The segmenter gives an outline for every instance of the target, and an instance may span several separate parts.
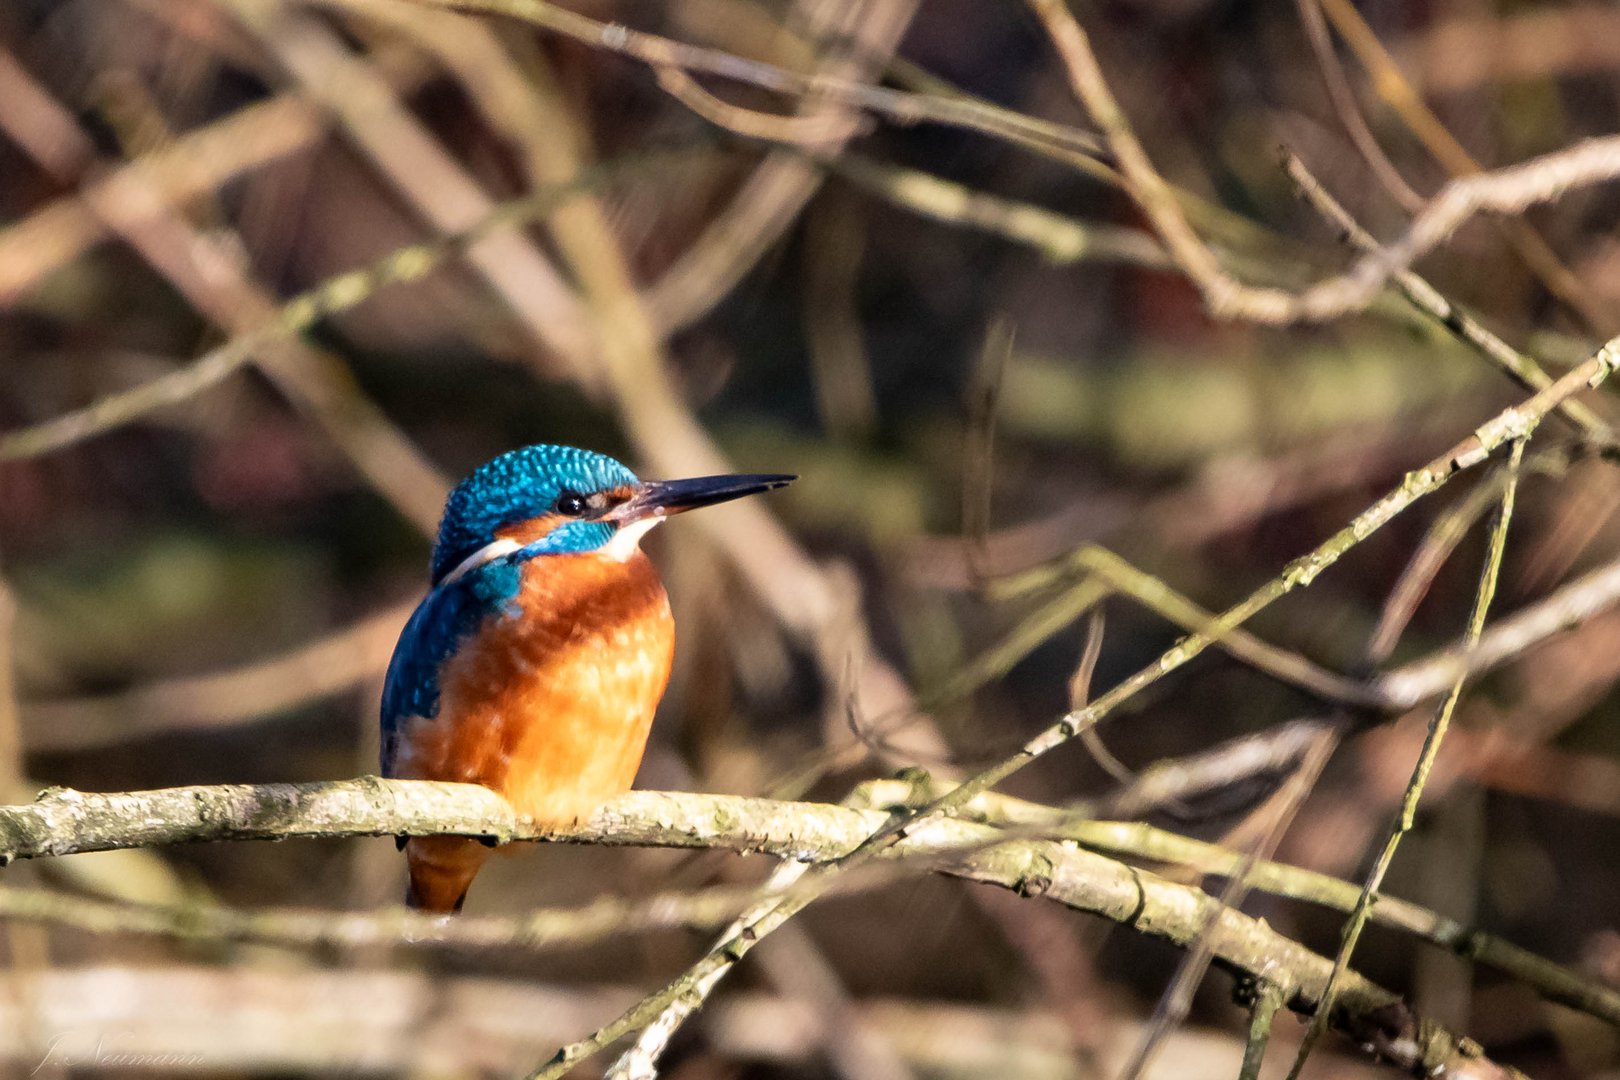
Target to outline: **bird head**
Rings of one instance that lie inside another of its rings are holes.
[[[669,481],[641,481],[621,463],[604,455],[571,447],[541,444],[510,451],[485,464],[455,487],[448,499],[432,559],[432,584],[441,585],[495,558],[594,553],[623,561],[634,553],[642,535],[672,514],[784,486],[796,478],[786,475],[724,475]]]

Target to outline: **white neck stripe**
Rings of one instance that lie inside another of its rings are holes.
[[[523,546],[511,539],[498,539],[472,553],[439,582],[440,586],[448,585],[481,566],[496,559],[519,550]]]
[[[606,544],[592,552],[581,552],[581,554],[597,554],[621,562],[628,561],[638,549],[641,538],[655,526],[663,521],[662,516],[646,517],[620,526]],[[523,545],[511,539],[501,538],[481,547],[468,556],[437,584],[442,587],[457,581],[482,566],[497,559],[522,550]]]

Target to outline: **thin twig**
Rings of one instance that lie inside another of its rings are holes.
[[[1367,308],[1391,276],[1446,241],[1461,224],[1479,212],[1518,213],[1532,205],[1558,198],[1572,189],[1620,177],[1620,136],[1593,139],[1514,167],[1451,181],[1420,213],[1402,237],[1373,255],[1364,256],[1348,272],[1316,283],[1297,293],[1282,289],[1246,286],[1231,276],[1189,223],[1174,191],[1153,166],[1107,83],[1085,33],[1062,0],[1027,0],[1054,40],[1076,93],[1107,138],[1129,193],[1147,216],[1178,266],[1196,285],[1213,315],[1271,325],[1328,321]]]
[[[56,753],[121,745],[127,741],[166,732],[217,728],[285,713],[352,688],[383,673],[400,629],[415,607],[415,600],[379,612],[279,654],[215,672],[159,680],[115,694],[24,702],[23,717],[29,750],[38,753]]]
[[[1098,819],[1096,807],[1053,807],[991,792],[972,801],[962,814],[967,819],[1003,826],[1009,834],[1044,835],[1065,839],[1099,853],[1193,870],[1197,874],[1245,880],[1252,890],[1349,914],[1356,908],[1362,885],[1169,831],[1140,820]],[[1620,1027],[1620,991],[1488,933],[1401,898],[1383,895],[1369,911],[1370,922],[1420,938],[1449,952],[1503,972],[1548,998]],[[918,785],[904,781],[874,781],[862,787],[868,805],[878,807],[913,805]],[[1317,724],[1309,730],[1310,745],[1319,745],[1327,725]]]
[[[1539,601],[1491,625],[1473,648],[1462,642],[1386,673],[1377,679],[1381,695],[1399,710],[1410,708],[1443,693],[1459,677],[1471,678],[1514,660],[1558,634],[1574,627],[1620,603],[1620,559],[1609,563],[1573,581]]]
[[[542,0],[415,0],[432,6],[510,16],[606,51],[624,54],[655,68],[672,68],[715,76],[795,97],[820,99],[869,111],[901,125],[928,123],[951,126],[1004,138],[1021,136],[1050,142],[1052,125],[971,97],[910,93],[824,73],[801,74],[776,65],[748,59],[723,50],[682,43],[614,23],[605,23]]]
[[[1154,236],[1140,229],[1079,220],[1034,204],[988,194],[922,170],[906,168],[849,152],[832,161],[819,156],[815,160],[844,180],[903,209],[937,221],[983,231],[1029,247],[1056,266],[1086,262],[1110,262],[1161,269],[1173,266]]]
[[[995,472],[994,461],[997,417],[1006,367],[1014,347],[1016,331],[1010,323],[998,318],[991,322],[981,346],[969,385],[962,449],[962,532],[970,574],[980,586],[988,579],[985,540],[991,527]]]
[[[1073,806],[1074,812],[1094,817],[1141,818],[1160,811],[1181,817],[1197,800],[1241,786],[1264,782],[1274,786],[1274,778],[1292,774],[1323,731],[1335,725],[1329,720],[1313,718],[1289,721],[1260,732],[1235,737],[1185,757],[1161,759],[1145,767],[1130,785],[1105,797]]]
[[[1422,277],[1407,269],[1392,274],[1392,282],[1412,306],[1434,318],[1440,325],[1484,356],[1525,389],[1537,390],[1549,385],[1551,378],[1534,358],[1516,349],[1449,300]],[[1296,156],[1284,149],[1284,169],[1309,203],[1341,232],[1350,245],[1372,257],[1379,252],[1379,245],[1326,189]],[[1583,402],[1567,401],[1559,409],[1556,414],[1599,446],[1613,448],[1618,440],[1612,427]],[[1299,0],[1313,5],[1320,0]]]
[[[1334,47],[1319,0],[1295,0],[1302,24],[1333,108],[1357,152],[1373,175],[1395,201],[1411,214],[1418,211],[1425,200],[1404,179],[1377,141],[1366,121]]]
[[[1342,941],[1323,998],[1300,1047],[1288,1080],[1297,1078],[1317,1040],[1328,1027],[1338,982],[1349,963],[1373,902],[1402,839],[1414,826],[1417,807],[1466,681],[1464,677],[1459,677],[1438,709],[1404,795],[1396,823],[1365,882],[1355,908],[1344,927]],[[1489,607],[1495,594],[1514,508],[1519,470],[1530,434],[1527,430],[1514,440],[1497,519],[1492,529],[1489,547],[1464,638],[1464,649],[1476,648],[1482,636]]]
[[[1473,158],[1422,99],[1350,0],[1316,0],[1372,77],[1372,86],[1454,178],[1483,175],[1484,168]],[[1610,334],[1616,331],[1616,319],[1591,293],[1587,286],[1560,261],[1559,257],[1528,221],[1512,216],[1498,224],[1525,263],[1553,295],[1563,301],[1600,334]]]
[[[1082,653],[1069,682],[1069,707],[1071,711],[1083,707],[1090,700],[1095,669],[1101,654],[1105,623],[1104,609],[1099,606],[1089,612]],[[1081,733],[1079,741],[1097,764],[1122,788],[1131,787],[1138,779],[1137,775],[1106,746],[1095,726]]]
[[[360,305],[382,287],[421,279],[448,258],[491,233],[546,214],[573,195],[606,182],[628,170],[647,167],[677,152],[636,154],[582,173],[575,181],[501,204],[466,230],[399,248],[368,266],[334,276],[280,305],[272,319],[256,330],[235,337],[203,355],[187,367],[47,421],[0,435],[0,460],[39,456],[116,428],[158,408],[181,403],[230,376],[263,347],[306,330],[324,318]]]
[[[786,115],[767,113],[725,102],[709,92],[678,66],[661,65],[654,68],[659,86],[693,112],[717,126],[749,138],[813,147],[830,142],[841,143],[860,131],[863,126],[859,120],[839,115]]]
[[[800,894],[783,902],[744,927],[723,949],[709,954],[673,982],[592,1035],[561,1049],[533,1074],[533,1080],[556,1080],[579,1062],[615,1040],[649,1023],[672,1002],[685,998],[715,971],[738,963],[757,942],[812,902],[836,873],[875,858],[923,826],[933,824],[1102,719],[1129,698],[1179,668],[1279,598],[1310,583],[1341,556],[1418,499],[1437,490],[1459,471],[1477,465],[1502,443],[1522,438],[1543,416],[1569,395],[1604,381],[1620,363],[1620,339],[1606,345],[1556,383],[1519,406],[1506,410],[1364,511],[1347,526],[1241,602],[1212,620],[1208,630],[1189,635],[1154,663],[1132,675],[1084,709],[1071,712],[1027,742],[1019,751],[916,810],[893,820],[836,861],[808,875]]]
[[[1496,471],[1481,481],[1460,500],[1435,519],[1416,548],[1388,596],[1365,649],[1366,661],[1371,668],[1381,667],[1388,659],[1439,571],[1474,524],[1489,510],[1500,503],[1502,487],[1509,479],[1506,471]]]
[[[731,964],[713,963],[703,977],[692,982],[688,991],[665,1004],[660,1012],[643,1027],[634,1043],[605,1072],[606,1080],[654,1080],[658,1074],[657,1064],[670,1041],[685,1022],[707,999],[731,968]],[[777,866],[767,883],[764,896],[741,914],[723,932],[705,959],[718,956],[728,943],[746,927],[764,916],[781,901],[781,894],[801,879],[809,864],[788,862]]]
[[[1145,1075],[1156,1053],[1186,1018],[1191,1009],[1196,992],[1215,956],[1213,945],[1214,911],[1239,909],[1254,885],[1252,876],[1258,864],[1270,861],[1303,800],[1310,794],[1339,741],[1338,727],[1320,728],[1285,783],[1250,819],[1261,822],[1251,843],[1239,855],[1207,923],[1178,964],[1177,972],[1163,993],[1153,1018],[1145,1028],[1136,1051],[1120,1075],[1123,1080],[1136,1080]]]
[[[952,225],[973,228],[1028,246],[1057,267],[1081,262],[1110,262],[1163,269],[1174,266],[1150,232],[1101,222],[1086,222],[1031,203],[989,194],[915,168],[904,168],[857,154],[845,154],[835,160],[820,159],[821,165],[852,184],[915,214]]]
[[[1288,996],[1288,988],[1270,979],[1260,979],[1254,984],[1253,999],[1250,1005],[1250,1025],[1238,1080],[1259,1080],[1264,1054],[1271,1034],[1273,1021],[1277,1012]]]
[[[868,230],[866,207],[848,192],[839,189],[821,200],[804,228],[804,291],[802,320],[808,348],[814,398],[829,442],[866,447],[879,427],[880,414],[859,294]]]

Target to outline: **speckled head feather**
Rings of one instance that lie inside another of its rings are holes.
[[[637,484],[637,477],[621,463],[605,455],[567,446],[539,444],[508,452],[488,462],[456,486],[449,496],[432,556],[432,581],[438,583],[476,551],[495,540],[497,530],[550,513],[563,493],[570,491],[583,495]],[[615,531],[612,525],[588,521],[567,522],[555,530],[547,549],[560,553],[592,551],[604,545]]]

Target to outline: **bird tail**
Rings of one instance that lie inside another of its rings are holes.
[[[406,897],[407,906],[414,909],[440,913],[456,913],[460,911],[471,883],[490,853],[490,848],[477,840],[455,837],[442,836],[411,839],[406,845],[409,881]]]

